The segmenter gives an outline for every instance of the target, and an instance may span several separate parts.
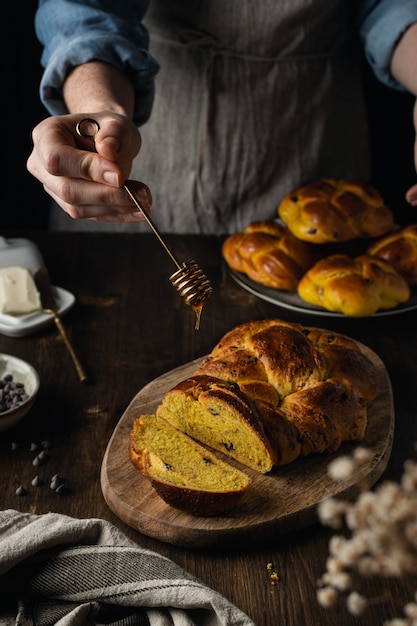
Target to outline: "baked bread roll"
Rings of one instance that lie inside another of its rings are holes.
[[[239,385],[239,389],[255,401],[261,401],[274,407],[279,405],[282,398],[329,378],[349,380],[354,386],[358,388],[367,401],[373,400],[377,392],[377,385],[375,368],[368,358],[363,355],[355,341],[341,334],[278,319],[269,319],[249,322],[238,326],[224,335],[196,373],[213,376]]]
[[[141,473],[149,478],[157,493],[170,505],[197,516],[210,516],[222,513],[236,506],[249,486],[251,481],[247,475],[221,460],[208,450],[167,423],[154,415],[143,415],[134,422],[130,438],[129,452],[132,463]]]
[[[317,427],[320,421],[318,415],[322,412],[321,425],[328,419],[335,420],[331,430],[333,434],[327,442],[327,449],[334,451],[342,440],[348,439],[345,422],[338,424],[340,416],[325,399],[327,393],[329,398],[338,396],[340,405],[351,422],[351,438],[355,439],[363,437],[366,423],[366,405],[376,396],[377,388],[375,368],[354,342],[334,333],[327,333],[279,320],[274,319],[250,322],[239,326],[225,335],[193,376],[181,382],[166,394],[157,409],[157,415],[194,438],[257,471],[266,473],[275,466],[288,464],[300,456],[316,452],[324,452],[322,434],[314,444],[312,436],[302,435]],[[294,404],[298,403],[300,424],[294,417]],[[301,420],[313,420],[314,424],[300,428]],[[327,392],[320,393],[320,386],[326,383]],[[334,394],[328,391],[332,386]]]
[[[301,277],[313,264],[316,259],[311,245],[296,238],[287,227],[272,220],[252,222],[243,232],[231,235],[224,242],[222,249],[223,256],[228,265],[234,270],[243,273],[256,282],[272,288],[295,291]]]
[[[304,241],[318,244],[348,241],[357,238],[379,237],[389,232],[393,228],[394,220],[392,211],[385,204],[382,198],[376,189],[368,183],[360,181],[354,181],[331,178],[324,178],[316,182],[297,188],[284,198],[278,208],[278,214],[296,237]]]
[[[354,258],[344,254],[336,254],[320,260],[304,274],[298,285],[298,294],[305,301],[328,310],[342,313],[348,316],[357,317],[369,316],[380,310],[387,310],[407,301],[410,296],[410,288],[407,282],[390,263],[378,257],[364,254]]]
[[[363,439],[365,432],[367,420],[367,414],[366,401],[359,391],[347,380],[328,379],[294,393],[284,398],[280,408],[286,419],[293,424],[302,443],[300,455],[305,456],[313,453],[336,452],[344,441],[359,441]]]
[[[417,285],[417,224],[413,224],[403,228],[380,239],[373,243],[368,249],[368,254],[380,257],[391,263],[400,274],[403,275],[410,285]]]
[[[207,447],[251,469],[265,474],[275,467],[287,465],[302,456],[334,452],[346,441],[361,441],[366,432],[368,403],[374,399],[378,391],[377,374],[374,365],[354,341],[339,334],[276,319],[247,322],[228,332],[213,349],[193,375],[180,382],[165,394],[156,410],[156,416],[143,416],[136,420],[130,441],[130,458],[140,472],[152,479],[154,487],[165,501],[179,508],[190,507],[185,496],[191,488],[195,500],[199,502],[198,515],[211,514],[207,492],[213,497],[216,490],[225,498],[237,498],[226,472],[226,496],[210,473],[217,465],[204,464],[200,472],[199,455],[205,458]],[[146,428],[162,430],[166,438],[161,450],[156,447],[155,436],[151,435],[151,442],[142,435],[145,423]],[[197,445],[197,458],[192,472],[184,459],[190,458],[189,448]],[[173,481],[171,464],[177,473]],[[237,491],[242,486],[238,474]],[[170,449],[170,455],[165,456],[165,448]],[[201,491],[201,500],[195,491]]]

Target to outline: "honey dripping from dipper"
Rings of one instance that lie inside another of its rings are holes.
[[[199,329],[202,309],[205,301],[212,292],[211,284],[196,262],[192,260],[180,264],[162,237],[158,229],[151,218],[142,206],[134,192],[126,181],[123,186],[130,199],[142,215],[163,247],[178,269],[170,278],[170,280],[186,303],[192,307],[196,315],[195,331]],[[100,129],[98,122],[91,118],[84,118],[77,123],[76,127],[76,131],[79,136],[93,140],[95,142],[96,137]]]
[[[175,272],[170,278],[170,280],[177,290],[187,305],[191,306],[196,315],[195,330],[199,330],[202,310],[205,302],[212,292],[212,287],[208,279],[195,261],[191,260],[183,263],[182,267]]]

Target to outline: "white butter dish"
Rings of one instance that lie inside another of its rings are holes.
[[[15,266],[23,267],[27,269],[34,275],[38,269],[44,266],[44,260],[38,248],[35,243],[27,239],[22,238],[8,239],[0,236],[0,268]],[[53,318],[52,314],[47,314],[42,311],[36,311],[27,314],[17,315],[0,314],[0,333],[12,337],[22,337],[40,330],[45,327],[53,323]],[[71,309],[75,301],[74,295],[68,291],[62,288],[54,286],[53,288],[56,296],[59,314],[62,315]]]

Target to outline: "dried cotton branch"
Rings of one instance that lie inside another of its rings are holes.
[[[360,617],[375,600],[369,600],[354,588],[361,579],[373,577],[386,578],[400,578],[405,575],[417,575],[417,462],[410,460],[404,464],[404,471],[400,482],[384,481],[375,491],[364,490],[353,503],[331,498],[324,500],[318,507],[319,518],[322,523],[336,530],[343,529],[348,536],[334,534],[329,543],[329,557],[326,564],[326,571],[318,582],[317,601],[324,608],[334,607],[341,596],[345,597],[347,609],[353,616]],[[362,465],[371,459],[372,452],[360,446],[351,457],[343,456],[330,463],[328,469],[330,477],[337,481],[347,480]],[[387,622],[382,626],[417,626],[417,591],[414,600],[404,607],[404,616]]]

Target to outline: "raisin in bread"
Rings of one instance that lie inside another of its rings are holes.
[[[250,478],[244,473],[219,459],[211,452],[173,427],[167,422],[154,415],[143,415],[135,421],[130,436],[129,455],[134,466],[144,475],[148,477],[156,491],[169,505],[197,516],[210,516],[222,513],[236,506],[249,486]]]
[[[391,263],[400,274],[403,275],[410,285],[417,285],[417,224],[412,224],[377,240],[367,250],[368,254],[380,257]]]
[[[223,257],[231,269],[245,274],[254,281],[269,287],[283,290],[296,291],[300,277],[315,263],[316,257],[311,245],[295,237],[287,227],[273,220],[267,220],[250,223],[243,232],[236,233],[228,237],[224,242],[222,248]]]
[[[309,242],[319,244],[348,241],[357,238],[379,237],[389,232],[393,228],[394,220],[392,211],[385,204],[382,198],[376,189],[368,183],[361,181],[347,180],[331,178],[324,178],[318,181],[298,188],[286,195],[278,207],[278,214],[295,236],[300,239]]]
[[[410,287],[404,277],[400,275],[390,263],[376,256],[362,255],[354,258],[344,254],[335,254],[320,260],[307,271],[301,279],[298,286],[298,293],[301,298],[311,304],[322,307],[330,311],[339,312],[352,317],[362,317],[371,315],[380,310],[389,310],[410,299]]]

